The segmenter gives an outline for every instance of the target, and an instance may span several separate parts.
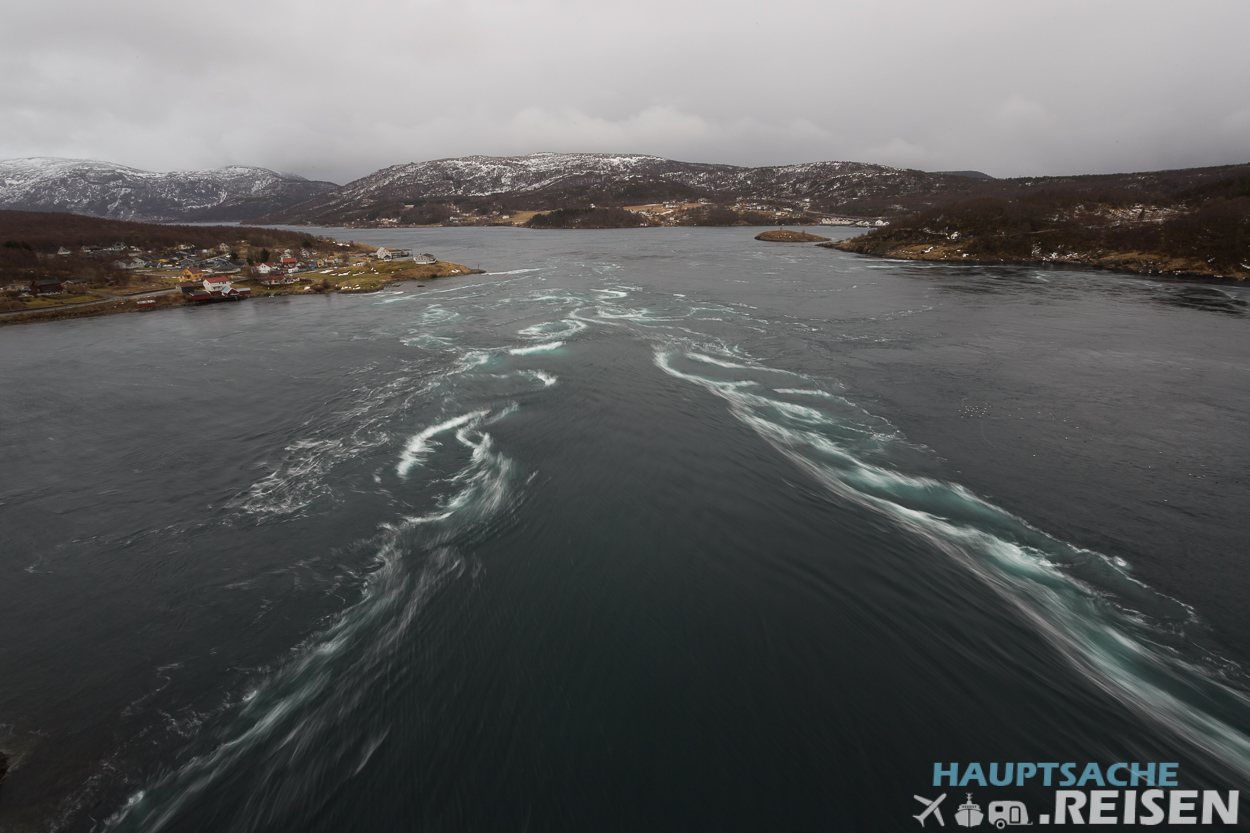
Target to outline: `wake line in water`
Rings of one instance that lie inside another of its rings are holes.
[[[837,495],[884,515],[961,563],[1022,612],[1064,655],[1109,694],[1250,778],[1250,739],[1240,727],[1250,724],[1250,697],[1222,681],[1199,662],[1184,656],[1201,650],[1170,633],[1158,622],[1193,623],[1192,609],[1145,586],[1110,558],[1060,542],[958,485],[902,474],[882,462],[871,462],[898,437],[809,406],[800,406],[772,397],[767,386],[746,378],[719,378],[694,371],[695,362],[736,371],[747,366],[725,360],[709,361],[705,353],[668,346],[655,349],[654,364],[670,376],[698,385],[729,403],[731,413]],[[1124,608],[1070,573],[1073,568],[1092,572],[1133,607]],[[778,371],[756,366],[758,372],[774,374]],[[791,389],[784,392],[810,394],[808,390]]]
[[[457,490],[433,512],[382,525],[376,544],[375,569],[369,576],[360,599],[292,663],[245,697],[238,714],[212,750],[195,758],[149,790],[137,792],[106,825],[107,829],[160,831],[177,819],[194,818],[203,829],[262,830],[282,822],[309,822],[335,791],[320,789],[324,782],[338,783],[360,772],[390,733],[392,725],[369,704],[368,691],[384,690],[399,669],[408,666],[397,654],[412,642],[411,632],[430,595],[468,569],[457,545],[515,501],[515,465],[496,450],[491,435],[473,430],[471,423],[484,419],[484,410],[433,427],[455,432],[456,440],[472,450],[470,462],[449,480]],[[223,809],[220,796],[239,797],[239,803]],[[249,788],[225,791],[245,779]]]
[[[397,655],[413,645],[412,629],[431,594],[469,569],[460,549],[517,500],[515,464],[497,450],[487,427],[515,412],[519,405],[508,400],[520,379],[532,390],[553,387],[558,379],[549,372],[528,367],[497,375],[486,366],[507,363],[512,352],[504,346],[487,349],[454,348],[458,355],[415,390],[412,375],[401,376],[384,390],[370,391],[331,425],[350,437],[356,422],[367,424],[370,447],[392,441],[391,432],[377,430],[401,417],[408,407],[442,390],[449,411],[462,394],[464,379],[489,383],[487,405],[449,413],[411,435],[398,452],[394,472],[405,481],[429,470],[427,485],[450,483],[453,493],[429,509],[383,524],[371,546],[374,564],[359,599],[330,627],[246,697],[217,738],[204,738],[210,748],[146,791],[137,792],[106,824],[108,829],[157,831],[194,817],[202,829],[262,830],[284,819],[310,820],[333,792],[320,790],[318,784],[342,781],[360,772],[386,740],[392,727],[366,703],[371,692],[388,691],[398,670],[412,667],[407,657]],[[330,468],[352,451],[352,445],[319,439],[297,443],[298,463],[283,470],[284,481],[305,481],[304,490],[324,482]],[[468,464],[444,481],[432,463],[440,448],[454,443],[471,451]],[[458,313],[434,308],[427,321],[453,321]],[[540,352],[559,348],[559,343],[533,345]]]

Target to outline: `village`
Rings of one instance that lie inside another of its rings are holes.
[[[17,278],[10,275],[0,287],[0,319],[8,323],[26,318],[22,313],[66,313],[31,316],[35,319],[149,309],[183,303],[234,301],[280,294],[376,291],[380,286],[398,280],[423,279],[475,272],[462,265],[442,262],[430,253],[415,254],[409,250],[321,240],[321,246],[274,249],[250,246],[245,240],[202,249],[184,243],[164,249],[145,249],[120,243],[78,247],[72,250],[64,246],[37,255],[41,267]]]
[[[859,227],[879,227],[887,224],[884,219],[848,217],[825,214],[812,210],[810,198],[801,200],[795,205],[783,205],[740,199],[728,207],[744,225],[770,225],[774,223],[807,224]],[[696,212],[714,207],[708,198],[695,201],[680,201],[628,206],[624,209],[645,218],[649,225],[686,225],[699,216]]]

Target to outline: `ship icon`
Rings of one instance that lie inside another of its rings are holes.
[[[967,801],[959,807],[955,814],[956,821],[960,826],[967,827],[979,826],[982,822],[984,817],[979,805],[972,803],[970,792],[967,796]]]

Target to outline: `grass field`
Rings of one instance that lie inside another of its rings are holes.
[[[52,296],[40,296],[27,299],[21,299],[27,309],[43,309],[102,300],[98,297],[90,294],[67,294]]]
[[[439,261],[433,264],[424,265],[416,264],[411,261],[390,261],[332,268],[314,271],[300,276],[315,283],[326,280],[341,292],[360,292],[375,291],[386,284],[403,280],[423,280],[475,273],[468,267],[454,263]]]

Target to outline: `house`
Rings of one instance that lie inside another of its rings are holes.
[[[50,278],[38,278],[31,281],[29,285],[29,290],[32,295],[45,295],[60,294],[64,292],[64,287],[60,281]]]
[[[424,253],[419,256],[413,258],[415,264],[428,265],[438,262],[434,255],[428,253]]]
[[[218,276],[205,276],[202,280],[202,285],[204,290],[211,293],[224,293],[229,292],[232,288],[230,277],[217,275]]]
[[[382,247],[375,252],[375,257],[381,260],[389,261],[399,259],[403,259],[411,257],[411,252],[407,250],[397,249],[389,249]]]
[[[239,271],[237,267],[226,257],[218,257],[206,261],[205,268],[216,273],[235,273]]]
[[[296,268],[299,262],[298,258],[291,256],[283,256],[280,261],[281,267],[284,269],[292,269]]]
[[[196,281],[203,279],[203,270],[197,266],[192,265],[185,268],[182,274],[183,280]]]
[[[56,253],[57,255],[62,256],[66,256],[71,254],[70,250],[63,246],[61,246]]]
[[[62,283],[63,290],[67,292],[85,292],[87,288],[87,283],[85,279],[79,278],[71,278]]]
[[[254,268],[257,273],[261,275],[268,275],[273,272],[274,272],[276,267],[272,264],[267,262],[265,263],[257,264]]]

